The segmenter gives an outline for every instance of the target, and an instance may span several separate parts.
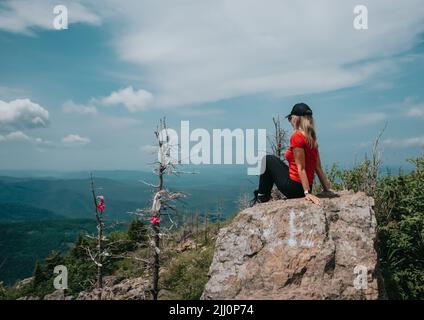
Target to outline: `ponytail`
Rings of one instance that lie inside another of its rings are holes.
[[[301,130],[305,133],[308,144],[311,149],[318,148],[317,138],[315,128],[313,117],[310,115],[307,115],[303,116],[296,116],[295,127],[296,129],[300,129]]]

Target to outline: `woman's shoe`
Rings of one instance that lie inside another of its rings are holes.
[[[257,203],[263,203],[269,201],[269,197],[267,197],[263,194],[260,194],[258,190],[255,190],[254,193],[254,197],[250,202],[250,207],[254,206]]]

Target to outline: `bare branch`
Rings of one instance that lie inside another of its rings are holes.
[[[83,247],[86,251],[90,258],[94,263],[96,266],[101,267],[102,267],[102,264],[97,261],[95,257],[97,256],[95,255],[94,257],[89,247]]]

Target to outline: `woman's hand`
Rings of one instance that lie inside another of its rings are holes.
[[[314,195],[309,193],[305,195],[305,200],[307,200],[313,202],[315,204],[320,205],[320,199]]]

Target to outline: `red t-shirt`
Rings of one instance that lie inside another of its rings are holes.
[[[294,148],[303,148],[305,153],[305,167],[306,173],[310,187],[313,183],[314,176],[318,155],[318,149],[316,148],[312,149],[310,148],[306,138],[300,131],[296,130],[292,135],[290,139],[290,146],[286,152],[285,157],[289,163],[289,177],[293,180],[301,183],[297,167],[292,150]]]

